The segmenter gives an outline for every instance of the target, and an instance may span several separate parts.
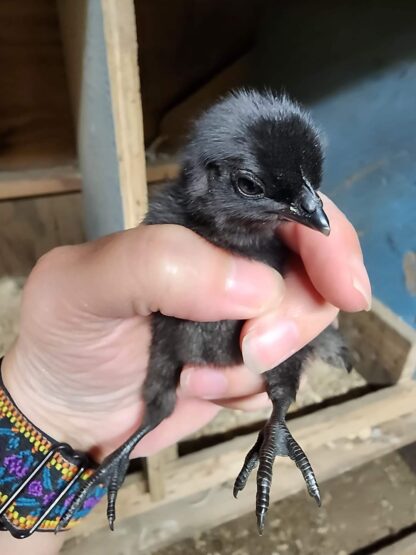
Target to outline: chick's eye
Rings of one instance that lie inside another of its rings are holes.
[[[236,177],[235,182],[235,186],[237,190],[242,196],[247,197],[256,198],[260,198],[264,197],[264,189],[262,185],[248,176],[243,176],[241,175]]]

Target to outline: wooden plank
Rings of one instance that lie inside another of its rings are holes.
[[[250,65],[251,56],[246,54],[222,70],[196,91],[166,113],[159,126],[159,139],[154,140],[147,152],[148,157],[147,174],[148,183],[170,180],[177,177],[180,167],[176,158],[169,153],[176,152],[182,145],[189,130],[190,124],[200,113],[228,91],[246,83]]]
[[[73,166],[67,166],[38,170],[32,170],[16,172],[6,172],[0,173],[0,201],[23,198],[65,193],[78,192],[81,190],[81,178],[77,169]]]
[[[232,481],[213,486],[210,490],[192,495],[167,504],[158,506],[147,512],[116,522],[116,532],[111,534],[101,529],[94,532],[86,525],[81,536],[79,528],[74,530],[61,552],[66,555],[78,555],[81,544],[83,550],[89,553],[102,553],[106,550],[115,551],[122,537],[124,549],[131,548],[130,552],[139,555],[146,555],[153,550],[194,535],[248,513],[254,513],[256,486],[255,479],[250,479],[246,487],[237,500],[232,497]],[[313,452],[315,469],[320,478],[321,488],[325,492],[324,482],[369,462],[376,457],[381,457],[396,449],[413,442],[416,437],[416,413],[380,425],[377,429],[377,436],[371,436],[361,440],[341,439],[330,445],[323,445]],[[273,487],[272,498],[274,502],[304,490],[305,486],[297,468],[285,459],[278,459],[278,472]],[[105,511],[101,505],[98,510]]]
[[[398,541],[393,544],[375,552],[374,551],[374,555],[414,555],[416,552],[416,533],[413,533],[408,536]]]
[[[139,92],[140,88],[138,65],[138,54],[134,4],[133,0],[101,0],[105,34],[108,67],[118,159],[120,183],[123,207],[125,228],[134,227],[142,220],[147,210],[147,192],[145,162],[142,106]]]
[[[179,172],[179,163],[175,161],[168,162],[161,162],[149,163],[147,166],[147,180],[149,184],[154,183],[172,180],[176,178]]]
[[[74,166],[63,166],[65,167],[34,169],[29,169],[24,171],[0,172],[0,200],[10,200],[16,198],[22,198],[69,192],[81,192],[82,184],[81,176],[78,169]],[[148,164],[146,169],[147,177],[147,181],[149,184],[168,181],[176,178],[179,170],[179,164],[175,162],[159,162]]]
[[[82,175],[86,215],[85,223],[87,236],[92,238],[137,225],[146,212],[147,196],[139,79],[137,61],[137,41],[133,0],[61,0],[59,4],[61,25],[76,121],[79,164]]]
[[[252,60],[252,54],[246,54],[223,69],[180,103],[176,105],[164,115],[159,128],[159,135],[167,142],[170,147],[181,145],[190,128],[190,124],[198,115],[221,97],[233,89],[243,86],[247,86]]]
[[[164,0],[136,1],[137,24],[139,31],[139,61],[142,84],[142,92],[144,111],[146,144],[150,144],[159,133],[159,124],[164,115],[176,104],[188,96],[234,60],[238,59],[253,43],[261,11],[256,0],[229,0],[225,2],[221,0],[181,0],[181,2],[171,2]]]
[[[0,276],[26,276],[30,271],[38,258],[53,247],[66,244],[76,244],[84,241],[81,197],[80,193],[53,196],[0,202],[0,220],[1,224],[0,243]]]
[[[410,379],[416,370],[416,331],[407,324],[379,301],[374,298],[372,311],[355,314],[341,314],[340,319],[341,330],[358,355],[357,368],[369,383],[390,384],[402,380]]]
[[[177,445],[173,445],[146,459],[146,474],[148,485],[148,487],[152,501],[160,501],[165,495],[166,487],[165,480],[167,464],[168,464],[176,460],[178,455],[178,450]]]
[[[409,383],[388,388],[336,406],[321,410],[313,414],[293,420],[290,424],[291,430],[308,455],[320,478],[319,465],[324,464],[325,458],[320,455],[322,449],[334,450],[332,462],[332,477],[342,470],[342,461],[344,456],[335,451],[334,443],[340,440],[354,441],[354,460],[357,465],[361,463],[356,450],[361,441],[372,438],[374,433],[375,439],[370,441],[369,452],[365,449],[367,461],[381,452],[385,453],[398,447],[401,438],[383,436],[377,439],[383,426],[389,423],[401,430],[408,443],[416,439],[416,431],[400,424],[401,418],[410,415],[414,419],[414,408],[416,404],[416,385]],[[257,434],[250,434],[181,458],[167,466],[165,498],[153,503],[143,478],[129,477],[119,493],[118,512],[118,520],[135,516],[191,496],[201,495],[228,482],[232,482],[240,469],[244,456],[255,440]],[[292,462],[282,458],[279,462],[279,473],[288,472],[288,478],[273,482],[273,499],[278,499],[281,491],[294,491],[293,479],[298,484],[297,469],[291,470]],[[73,531],[75,535],[84,535],[106,526],[104,510],[91,514],[86,525],[82,524]]]
[[[55,2],[48,0],[1,0],[0,5],[0,64],[2,68],[0,75],[0,171],[10,171],[73,163],[75,159],[75,144],[58,21]]]

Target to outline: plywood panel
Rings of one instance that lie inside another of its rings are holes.
[[[251,46],[255,39],[257,25],[263,2],[256,0],[181,0],[173,2],[162,0],[135,0],[139,43],[139,61],[144,112],[144,120],[146,144],[158,135],[158,127],[161,117],[176,104],[184,99],[212,77],[216,73],[235,60]]]
[[[51,0],[1,0],[0,6],[0,171],[39,167],[65,164],[75,158],[75,150],[71,117],[55,2]]]
[[[0,277],[5,275],[14,276],[23,276],[28,274],[38,258],[43,254],[55,246],[82,242],[84,238],[81,213],[81,194],[72,194],[0,202]]]

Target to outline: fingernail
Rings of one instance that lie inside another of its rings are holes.
[[[216,399],[221,397],[227,392],[228,386],[228,382],[224,373],[218,370],[186,368],[181,372],[180,383],[182,390],[189,395],[203,399]]]
[[[239,257],[233,257],[231,270],[226,280],[225,289],[232,303],[239,305],[245,311],[243,317],[248,318],[247,310],[254,316],[263,312],[268,308],[277,306],[282,299],[284,294],[285,288],[284,280],[280,274],[271,268],[267,267],[262,268],[259,264]]]
[[[363,309],[370,312],[372,303],[371,287],[368,275],[366,270],[361,260],[355,260],[351,263],[352,277],[352,284],[354,289],[358,291],[364,300]]]
[[[299,343],[299,331],[295,322],[291,320],[287,320],[275,316],[264,319],[244,337],[242,344],[242,349],[243,359],[246,366],[253,371],[261,373],[277,366],[297,351]]]

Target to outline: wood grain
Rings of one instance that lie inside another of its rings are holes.
[[[340,318],[341,330],[347,339],[347,343],[358,353],[357,368],[369,384],[391,384],[401,380],[411,379],[416,369],[416,331],[401,319],[382,303],[374,298],[372,310],[368,312],[362,312],[358,314],[342,314]]]
[[[331,470],[326,470],[326,475],[332,477],[345,470],[343,463],[344,456],[333,445],[341,440],[353,445],[353,459],[355,467],[375,456],[396,449],[399,443],[404,444],[416,440],[416,430],[403,424],[408,417],[415,422],[414,408],[416,404],[416,384],[409,384],[405,386],[399,385],[384,389],[352,401],[346,402],[291,421],[290,425],[291,431],[307,453],[320,478],[320,465],[327,464],[328,457],[322,457],[322,450],[333,455],[329,457]],[[244,456],[255,440],[257,434],[249,434],[181,458],[167,466],[165,477],[166,495],[157,502],[152,501],[151,496],[147,491],[144,479],[136,476],[130,476],[119,493],[118,510],[118,520],[152,511],[170,503],[185,499],[191,496],[200,496],[229,482],[228,488],[240,469]],[[289,459],[278,459],[280,480],[273,482],[272,499],[276,500],[299,489],[301,485],[297,470]],[[107,526],[103,506],[101,510],[91,514],[87,523],[83,523],[72,532],[77,536],[87,535],[93,531]],[[359,447],[363,441],[366,445],[364,461],[360,459]],[[384,427],[394,429],[395,435],[380,433]],[[248,493],[253,490],[252,480]],[[377,429],[377,434],[372,434],[373,429]],[[351,456],[347,463],[353,462]],[[251,498],[250,507],[254,503]]]
[[[82,242],[84,238],[82,219],[81,195],[78,193],[0,202],[0,219],[1,223],[0,240],[0,276],[26,276],[30,271],[38,258],[53,247],[65,244],[74,244]]]
[[[115,534],[103,529],[92,530],[86,525],[70,533],[62,551],[62,555],[77,555],[82,550],[95,555],[108,552],[117,552],[122,538],[124,548],[131,547],[131,553],[146,555],[156,549],[197,534],[245,514],[252,512],[254,517],[255,491],[255,479],[250,479],[243,493],[235,500],[232,495],[232,482],[227,482],[215,485],[208,491],[192,495],[167,504],[157,506],[152,510],[125,520],[117,521]],[[379,439],[371,437],[358,441],[343,439],[330,446],[323,445],[313,452],[314,465],[321,483],[360,466],[414,441],[416,437],[416,415],[412,414],[379,426]],[[296,467],[285,459],[278,459],[278,473],[273,487],[272,500],[277,501],[304,490],[304,483]],[[381,555],[413,555],[414,551],[383,551]],[[97,510],[104,512],[104,507],[100,506]]]
[[[258,0],[181,0],[174,2],[163,0],[135,0],[139,43],[139,61],[143,103],[146,144],[150,143],[159,133],[159,124],[162,118],[172,107],[181,102],[225,67],[237,59],[250,48],[255,39],[257,23],[261,15]]]
[[[2,69],[0,73],[0,171],[8,171],[66,164],[75,160],[75,149],[73,131],[59,29],[56,10],[56,3],[50,0],[1,0],[0,5],[0,65]]]
[[[134,4],[133,0],[101,0],[106,46],[108,67],[116,144],[118,159],[120,184],[125,228],[134,227],[142,220],[147,210],[147,192],[143,129],[143,120],[137,59],[138,59]]]
[[[81,188],[81,178],[79,172],[74,166],[67,166],[63,167],[54,167],[49,169],[8,172],[4,172],[0,173],[0,201],[31,197],[74,192],[80,192]]]
[[[411,533],[406,537],[394,543],[393,544],[375,552],[374,551],[374,555],[414,555],[416,552],[416,533]]]

